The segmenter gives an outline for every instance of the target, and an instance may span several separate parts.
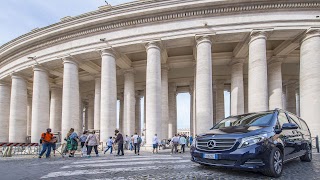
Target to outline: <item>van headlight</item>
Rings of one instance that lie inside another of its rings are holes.
[[[250,146],[258,143],[259,142],[263,141],[264,140],[268,137],[267,134],[259,134],[261,135],[257,135],[248,137],[242,139],[240,144],[239,147],[240,148],[242,148]]]

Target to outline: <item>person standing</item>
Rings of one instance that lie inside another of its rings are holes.
[[[193,138],[191,134],[189,138],[190,146],[191,146],[193,142]]]
[[[123,146],[123,142],[124,142],[122,134],[118,131],[120,130],[115,130],[116,140],[115,138],[115,143],[118,143],[118,152],[116,156],[124,156],[122,155],[124,155]],[[120,150],[122,153],[121,155],[120,154]]]
[[[46,158],[50,158],[50,157],[52,142],[51,142],[53,138],[53,133],[52,135],[51,130],[52,129],[48,128],[46,133],[42,133],[41,136],[40,142],[42,145],[42,150],[40,154],[39,153],[39,157],[40,159],[45,152],[46,152]]]
[[[139,137],[136,132],[135,135],[132,136],[132,140],[130,141],[132,141],[134,145],[134,150],[136,155],[138,151],[138,156],[139,154],[141,141],[139,145],[138,143],[138,137]]]
[[[111,136],[110,135],[109,139],[108,139],[106,144],[108,148],[104,151],[104,155],[110,148],[110,154],[112,154],[113,145],[113,141]]]
[[[57,137],[55,136],[54,135],[51,141],[52,143],[52,148],[54,157],[55,157],[56,145],[57,141]]]
[[[179,144],[180,142],[181,148],[181,150],[184,154],[185,151],[186,139],[184,135],[181,136],[179,142],[180,140]],[[180,153],[181,153],[181,152],[180,151]]]
[[[157,154],[158,152],[158,138],[156,133],[153,138],[153,155],[155,152],[154,153],[155,149]]]
[[[94,131],[93,129],[92,134],[88,135],[86,142],[87,146],[88,145],[87,155],[90,159],[91,155],[92,148],[94,148],[94,150],[96,154],[97,158],[99,156],[98,152],[98,148],[97,147],[99,144],[99,140],[95,133],[95,129]]]
[[[69,152],[69,157],[74,157],[74,154],[77,149],[78,145],[78,136],[76,132],[75,133],[73,128],[71,128],[67,134],[67,137],[65,139],[67,142],[67,149]]]
[[[179,138],[176,133],[172,139],[171,138],[172,149],[171,150],[171,154],[173,154],[173,149],[176,154],[177,152],[177,147],[179,144]]]

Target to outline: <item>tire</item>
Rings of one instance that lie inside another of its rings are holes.
[[[267,162],[266,167],[262,172],[263,174],[272,177],[280,177],[282,173],[283,169],[283,154],[279,148],[276,147],[272,149],[269,157],[268,158],[268,164]]]
[[[308,145],[308,148],[306,154],[300,157],[300,160],[306,162],[311,162],[312,160],[312,150],[311,145]]]

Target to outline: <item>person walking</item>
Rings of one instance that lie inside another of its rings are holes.
[[[135,154],[137,154],[137,151],[139,156],[140,147],[141,141],[139,145],[138,143],[138,139],[139,137],[136,132],[132,137],[132,140],[131,141],[133,142]]]
[[[126,150],[129,150],[129,138],[127,134],[124,139],[124,146]]]
[[[185,152],[186,139],[184,135],[183,134],[180,138],[179,142],[181,146],[181,150],[184,154]]]
[[[51,139],[52,144],[53,156],[55,157],[56,148],[57,138],[56,136],[53,136],[52,141]]]
[[[51,149],[53,137],[53,133],[52,135],[51,130],[52,129],[48,128],[46,133],[42,133],[41,135],[40,144],[42,144],[42,150],[39,155],[39,157],[40,159],[45,152],[46,152],[46,158],[50,158]]]
[[[153,138],[153,152],[152,152],[154,155],[155,151],[154,153],[155,149],[157,154],[158,154],[158,138],[156,133]]]
[[[177,147],[179,144],[179,138],[176,133],[173,138],[171,140],[172,147],[171,152],[172,155],[174,150],[175,153],[177,153]]]
[[[84,131],[82,135],[80,136],[79,140],[81,144],[81,157],[82,157],[86,154],[87,154],[88,147],[86,146],[85,148],[85,143],[87,139],[88,135],[88,131]]]
[[[118,131],[120,130],[115,130],[116,140],[115,138],[115,143],[118,143],[118,152],[116,156],[123,156],[124,155],[123,146],[123,142],[124,142],[122,134]],[[120,150],[122,154],[120,155]]]
[[[110,154],[112,154],[113,146],[113,141],[111,136],[110,136],[106,143],[107,147],[109,147],[104,151],[104,155],[110,148]]]
[[[94,131],[93,129],[92,134],[88,135],[86,142],[87,146],[88,145],[87,155],[90,159],[91,155],[92,148],[94,148],[94,150],[96,154],[97,158],[99,156],[98,152],[98,148],[97,147],[99,144],[99,140],[95,133],[95,129]]]
[[[67,142],[67,149],[69,152],[69,157],[74,157],[74,154],[77,149],[78,145],[78,136],[76,132],[75,133],[73,128],[71,128],[67,134],[67,137],[65,139]]]
[[[130,139],[129,137],[129,150],[132,151],[133,149],[133,143],[132,139],[133,135],[132,134]]]

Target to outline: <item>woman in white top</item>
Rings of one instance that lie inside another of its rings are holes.
[[[86,142],[86,143],[88,146],[88,148],[87,153],[88,157],[92,157],[90,156],[92,149],[93,147],[94,149],[97,157],[98,155],[99,157],[98,150],[97,146],[99,145],[99,141],[97,136],[96,135],[94,130],[93,129],[92,134],[88,135]]]

